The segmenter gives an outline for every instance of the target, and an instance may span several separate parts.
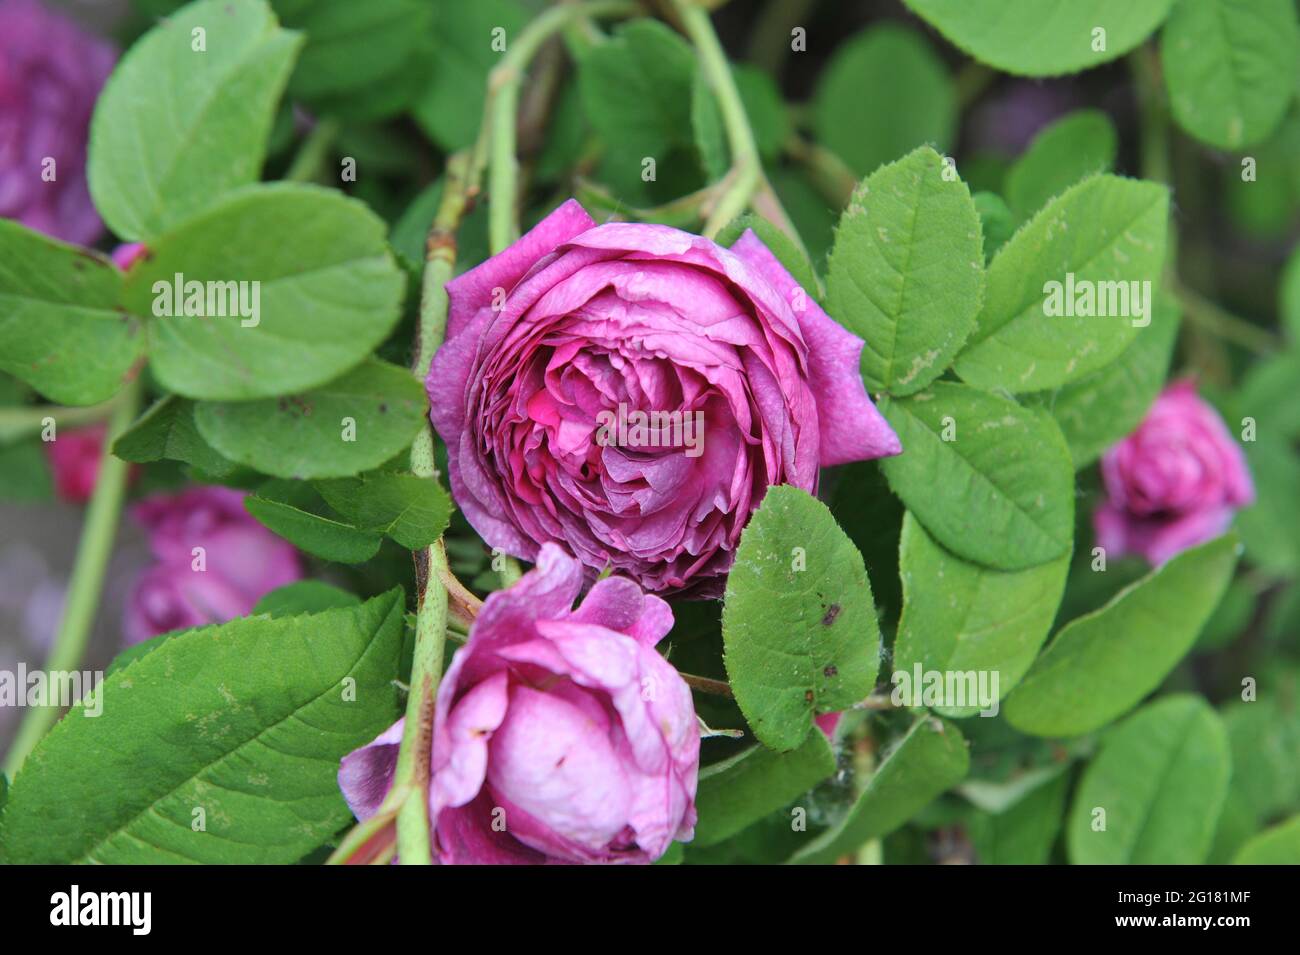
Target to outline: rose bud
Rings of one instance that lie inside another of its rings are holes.
[[[432,421],[448,448],[450,480],[456,503],[492,547],[531,561],[544,541],[559,542],[585,565],[589,579],[608,566],[650,590],[719,594],[743,527],[770,485],[789,484],[815,492],[820,467],[900,453],[898,438],[868,398],[858,370],[863,342],[830,319],[751,231],[728,250],[705,238],[659,225],[612,223],[599,226],[571,199],[505,251],[449,282],[448,340],[435,356],[428,379]],[[637,429],[636,416],[653,414],[651,427]]]
[[[1244,455],[1218,414],[1196,394],[1194,383],[1186,380],[1172,384],[1158,397],[1137,429],[1109,450],[1102,458],[1101,470],[1108,498],[1093,514],[1098,544],[1112,557],[1135,553],[1157,566],[1182,551],[1218,536],[1228,529],[1236,510],[1254,502],[1254,489]]]
[[[117,58],[113,46],[83,31],[71,20],[34,0],[0,0],[0,215],[61,240],[86,245],[96,242],[104,227],[90,199],[85,170],[89,124],[96,100]]]
[[[302,578],[302,569],[296,549],[253,519],[242,506],[244,492],[213,486],[200,486],[176,494],[153,496],[135,505],[131,513],[149,534],[150,547],[159,563],[143,573],[133,589],[125,610],[124,629],[127,640],[133,643],[170,630],[221,622],[250,613],[258,600],[268,592]]]
[[[653,648],[674,623],[668,604],[623,578],[607,578],[596,583],[576,610],[571,607],[583,584],[582,566],[552,543],[542,546],[536,567],[510,589],[490,594],[472,628],[467,644],[457,651],[437,691],[429,797],[433,859],[444,864],[575,863],[650,863],[662,855],[674,839],[689,840],[693,835],[700,738],[690,690],[672,666]],[[370,744],[343,758],[338,781],[351,808],[360,820],[375,814],[390,788],[402,731],[401,721]]]

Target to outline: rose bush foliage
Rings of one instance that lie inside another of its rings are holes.
[[[1297,21],[1292,3],[1027,4],[989,30],[994,1],[909,0],[888,15],[824,3],[791,36],[714,4],[412,0],[151,0],[83,22],[43,0],[0,0],[0,520],[21,529],[0,547],[0,574],[29,558],[48,519],[83,528],[48,662],[105,671],[83,700],[34,701],[11,736],[0,786],[0,858],[20,862],[580,864],[1298,861],[1300,543],[1300,306]],[[23,566],[0,600],[28,618]]]

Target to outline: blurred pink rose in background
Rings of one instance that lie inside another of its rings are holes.
[[[1254,502],[1254,486],[1242,451],[1215,410],[1197,395],[1193,381],[1183,380],[1166,387],[1136,430],[1105,453],[1100,464],[1108,498],[1093,515],[1097,541],[1113,558],[1134,552],[1157,566],[1184,550],[1219,536],[1229,528],[1236,510]]]
[[[95,102],[118,56],[112,45],[84,31],[71,20],[35,0],[0,0],[0,215],[61,240],[86,245],[94,243],[102,234],[104,227],[90,199],[85,170],[89,125]]]
[[[445,864],[650,863],[662,855],[674,839],[688,841],[693,835],[700,735],[689,687],[655,648],[674,623],[669,606],[622,577],[597,581],[576,611],[571,608],[583,585],[582,566],[552,543],[542,548],[535,568],[510,589],[490,594],[474,624],[467,644],[458,650],[438,688],[429,792],[434,860]],[[353,812],[363,820],[377,812],[390,787],[404,723],[400,722],[342,760],[338,781]]]
[[[148,532],[152,552],[159,561],[140,576],[127,603],[124,616],[124,635],[133,644],[163,632],[224,621],[248,614],[262,595],[303,577],[297,549],[258,523],[243,507],[244,492],[216,486],[198,486],[176,494],[153,496],[132,507],[132,515]]]
[[[449,282],[448,342],[437,352],[427,380],[433,423],[448,449],[452,493],[470,523],[490,545],[531,561],[545,541],[557,542],[586,565],[589,578],[608,566],[650,590],[719,594],[747,519],[771,485],[788,484],[815,492],[821,467],[900,453],[899,440],[867,395],[858,369],[863,342],[827,316],[750,230],[730,248],[667,226],[630,223],[597,224],[571,199],[505,251]],[[692,425],[701,437],[696,449],[660,430],[656,443],[611,441],[606,421],[619,411],[676,416],[678,438]]]
[[[112,260],[119,269],[126,271],[138,260],[146,256],[148,251],[144,243],[135,242],[120,244],[114,249],[111,255]]]
[[[969,124],[969,135],[972,148],[1007,156],[1020,155],[1046,126],[1080,105],[1081,97],[1069,81],[1057,79],[1047,83],[1040,80],[1011,80],[1006,89],[990,96],[973,111]]]
[[[828,739],[833,737],[843,715],[843,711],[835,711],[816,715],[813,720],[817,726]]]
[[[107,431],[106,423],[57,433],[54,440],[42,443],[45,451],[59,497],[70,503],[85,503],[93,492],[98,474],[104,439]]]

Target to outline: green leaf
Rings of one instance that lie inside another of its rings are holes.
[[[562,80],[559,92],[556,94],[546,138],[536,157],[532,173],[539,184],[569,183],[572,169],[580,163],[588,141],[588,130],[582,107],[581,91],[575,76],[569,75]]]
[[[262,524],[300,549],[326,560],[352,564],[364,562],[377,554],[383,535],[363,531],[344,523],[316,514],[292,504],[251,494],[244,501],[245,508]]]
[[[1108,116],[1099,110],[1087,109],[1073,112],[1057,120],[1038,133],[1026,151],[1007,173],[1005,191],[1008,204],[1019,218],[1026,219],[1051,199],[1082,179],[1112,169],[1117,151],[1117,133]]]
[[[738,91],[752,129],[761,160],[766,163],[776,162],[780,157],[787,141],[791,128],[788,108],[776,83],[770,73],[758,67],[746,64],[734,64],[733,73]]]
[[[117,306],[122,282],[121,273],[99,254],[50,239],[11,220],[0,218],[0,369],[23,380],[55,402],[78,405],[96,404],[115,394],[142,352],[143,338],[139,320]]]
[[[1130,433],[1138,426],[1165,383],[1180,320],[1177,307],[1169,296],[1158,294],[1150,326],[1138,330],[1136,337],[1115,361],[1091,375],[1064,386],[1056,392],[1026,397],[1026,403],[1046,408],[1054,417],[1067,441],[1076,469],[1081,469],[1092,463],[1109,447]]]
[[[1271,355],[1258,361],[1250,367],[1241,381],[1235,405],[1256,420],[1258,430],[1266,430],[1276,437],[1291,439],[1300,437],[1300,348]]]
[[[200,402],[195,411],[199,433],[221,454],[266,474],[287,478],[307,479],[351,476],[379,466],[408,446],[426,418],[427,402],[422,384],[406,370],[372,358],[333,381],[302,394],[251,402]]]
[[[814,714],[842,710],[865,698],[873,689],[879,663],[879,631],[863,559],[824,506],[806,492],[790,486],[771,487],[743,533],[727,585],[722,621],[726,670],[739,707],[758,740],[774,750],[789,751],[799,746],[812,728]]]
[[[1164,263],[1169,194],[1165,186],[1104,175],[1084,180],[1050,202],[1002,248],[989,266],[983,308],[966,348],[957,358],[954,370],[972,385],[1016,393],[1053,388],[1095,372],[1118,357],[1150,316]],[[1139,319],[1138,301],[1146,314]]]
[[[194,628],[186,628],[157,634],[139,643],[131,645],[123,649],[112,659],[105,675],[110,676],[130,665],[157,649],[168,641],[180,635],[192,632]]]
[[[1016,75],[1035,76],[1056,76],[1088,69],[1117,58],[1135,48],[1165,20],[1175,0],[1146,0],[1138,4],[1125,0],[1091,0],[1087,3],[1034,0],[904,0],[907,6],[959,48],[984,63]],[[1104,29],[1104,38],[1095,31]]]
[[[840,525],[863,556],[869,575],[873,582],[873,597],[882,628],[895,631],[902,606],[902,590],[898,572],[900,535],[905,510],[899,499],[891,492],[877,461],[862,461],[840,466],[823,473],[820,491]]]
[[[766,219],[751,213],[746,213],[736,218],[719,232],[716,241],[724,247],[731,247],[748,230],[752,230],[755,234],[780,262],[805,292],[818,301],[822,298],[820,281],[807,257],[787,234]]]
[[[369,0],[361,4],[351,0],[272,0],[276,11],[285,25],[306,35],[306,44],[289,84],[290,93],[312,105],[318,115],[343,115],[378,119],[407,107],[423,91],[434,56],[430,56],[428,37],[432,36],[433,5],[417,0]]]
[[[194,421],[194,402],[171,394],[156,403],[113,444],[112,453],[128,462],[144,463],[162,460],[175,460],[189,464],[215,479],[224,479],[239,471],[240,467],[215,451],[199,434]]]
[[[1295,492],[1300,485],[1300,460],[1290,443],[1278,433],[1265,428],[1257,432],[1256,440],[1241,444],[1255,485],[1256,499],[1254,504],[1237,513],[1236,525],[1251,563],[1270,573],[1290,577],[1300,570],[1300,496]]]
[[[121,60],[99,97],[91,126],[87,175],[94,204],[110,228],[123,240],[153,240],[232,190],[258,180],[276,108],[292,68],[302,38],[280,28],[265,0],[201,0],[172,14],[147,33]],[[201,28],[205,50],[194,50]]]
[[[1209,145],[1231,150],[1261,142],[1279,125],[1297,91],[1297,63],[1300,59],[1300,29],[1293,0],[1185,0],[1176,5],[1161,36],[1161,60],[1174,118],[1185,131]]]
[[[398,713],[397,674],[403,624],[404,596],[399,588],[356,607],[280,619],[246,618],[181,634],[106,679],[95,692],[103,714],[89,719],[78,704],[40,742],[15,780],[5,814],[4,845],[8,860],[23,863],[291,863],[325,842],[352,818],[336,784],[340,758],[390,725]],[[194,827],[202,808],[206,831]]]
[[[1300,718],[1295,697],[1295,685],[1280,685],[1276,679],[1263,674],[1260,681],[1262,691],[1257,699],[1248,701],[1238,700],[1221,708],[1220,712],[1230,741],[1233,771],[1229,800],[1244,808],[1252,819],[1262,822],[1289,811],[1300,801]]]
[[[1008,807],[998,812],[976,812],[966,821],[966,829],[974,847],[979,863],[985,865],[1042,865],[1048,862],[1052,846],[1061,828],[1069,785],[1069,773],[1057,770]]]
[[[972,194],[972,198],[981,220],[985,261],[991,261],[995,254],[1014,234],[1017,228],[1017,221],[1015,216],[1002,198],[994,193],[985,191]]]
[[[132,269],[126,281],[125,303],[136,314],[158,316],[147,324],[152,367],[162,385],[182,395],[197,399],[242,400],[285,394],[320,385],[356,365],[387,337],[398,320],[406,280],[385,243],[385,224],[363,204],[334,190],[295,184],[253,186],[231,195],[158,241],[149,259]],[[193,282],[207,283],[200,316],[180,310],[174,291],[178,273],[186,287]],[[207,309],[209,294],[216,309]]]
[[[313,580],[301,580],[278,588],[264,595],[253,608],[253,615],[266,614],[274,618],[293,616],[306,613],[316,613],[355,606],[361,602],[356,595],[323,581]]]
[[[1030,667],[1051,626],[1063,592],[1070,559],[1068,554],[1051,562],[1024,570],[1007,572],[979,566],[948,553],[930,537],[910,513],[904,521],[900,550],[900,575],[903,581],[904,607],[894,647],[894,670],[910,674],[918,664],[924,671],[951,672],[982,671],[998,673],[998,700],[1007,695]],[[980,711],[979,705],[933,707],[937,712],[954,717],[970,716]]]
[[[448,152],[473,144],[482,120],[488,73],[500,60],[502,53],[493,48],[495,29],[504,30],[504,42],[508,46],[528,22],[529,13],[517,0],[475,0],[471,3],[436,3],[433,30],[438,42],[430,76],[414,110],[416,120],[435,143]]]
[[[758,68],[741,64],[732,66],[733,78],[752,130],[761,160],[766,163],[777,162],[790,130],[787,108],[771,76]],[[691,118],[696,144],[700,152],[703,167],[711,181],[718,179],[729,169],[731,159],[721,114],[701,67],[697,66],[692,82]]]
[[[721,114],[704,73],[702,66],[697,65],[692,81],[691,100],[691,123],[702,167],[710,181],[717,181],[724,176],[730,165],[730,156]]]
[[[839,46],[825,68],[813,95],[813,127],[819,142],[843,159],[858,175],[864,175],[928,142],[941,150],[949,146],[955,135],[957,108],[955,92],[944,63],[919,32],[894,22],[870,28]]]
[[[609,145],[617,145],[621,154],[637,158],[652,157],[663,163],[673,144],[691,145],[693,89],[696,61],[689,45],[668,27],[654,20],[638,19],[619,27],[609,41],[596,45],[580,57],[579,80],[584,108],[591,126]]]
[[[900,438],[904,454],[880,462],[892,489],[940,544],[962,558],[1002,570],[1021,570],[1067,555],[1073,540],[1074,474],[1065,442],[1049,415],[1019,406],[1008,399],[955,383],[935,382],[928,391],[906,398],[884,398],[879,407]]]
[[[1097,730],[1129,710],[1155,689],[1188,651],[1220,599],[1235,568],[1239,546],[1235,535],[1229,534],[1181,554],[1122,591],[1102,608],[1073,620],[1060,631],[1004,705],[1006,721],[1023,732],[1040,736],[1073,736]]]
[[[421,263],[425,261],[427,237],[441,202],[444,181],[440,178],[421,191],[411,203],[394,226],[390,238],[391,245],[396,252],[413,262]]]
[[[1206,859],[1232,771],[1226,736],[1217,714],[1198,696],[1175,694],[1143,707],[1105,736],[1100,751],[1088,767],[1077,790],[1067,828],[1069,856],[1073,864],[1199,864]],[[1104,830],[1102,824],[1098,810],[1104,810]]]
[[[437,481],[407,473],[374,472],[357,478],[343,478],[316,482],[316,488],[331,507],[358,528],[374,533],[385,534],[410,551],[426,547],[438,540],[449,521],[452,502]]]
[[[886,835],[905,823],[935,798],[965,777],[969,767],[967,743],[954,725],[932,716],[921,716],[912,725],[901,741],[888,752],[845,817],[835,826],[817,836],[789,860],[795,864],[828,864],[844,854],[854,852],[868,841]]]
[[[1300,814],[1267,830],[1253,838],[1244,846],[1233,860],[1234,864],[1257,865],[1300,865]]]
[[[783,754],[777,753],[761,745],[754,745],[725,760],[701,769],[696,804],[699,817],[692,846],[703,847],[722,842],[763,817],[778,810],[834,773],[836,765],[834,754],[826,737],[821,732],[810,732],[799,749]]]
[[[1245,576],[1232,579],[1219,604],[1206,622],[1193,647],[1193,653],[1205,653],[1224,649],[1245,632],[1255,615],[1259,596],[1253,584]]]
[[[1300,166],[1293,158],[1300,153],[1300,108],[1293,107],[1267,139],[1240,151],[1249,155],[1230,157],[1219,163],[1218,175],[1210,180],[1216,192],[1216,203],[1224,212],[1229,223],[1249,239],[1286,241],[1300,211]]]
[[[946,170],[943,159],[930,147],[922,147],[877,171],[859,186],[841,218],[830,260],[828,280],[829,311],[866,342],[861,361],[863,379],[869,390],[908,395],[926,386],[946,369],[974,327],[981,300],[984,272],[981,221],[966,185]]]
[[[833,232],[839,212],[814,187],[801,171],[780,167],[775,167],[768,170],[770,180],[798,233],[805,243],[811,260],[819,265],[824,262],[833,240]]]

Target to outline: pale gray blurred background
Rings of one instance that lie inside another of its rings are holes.
[[[84,515],[84,507],[54,502],[26,504],[0,503],[0,670],[13,671],[21,660],[30,669],[42,666],[56,629]],[[104,591],[84,665],[86,669],[103,670],[121,647],[121,620],[125,597],[137,573],[151,561],[146,540],[128,514],[124,512],[106,578]],[[7,750],[23,711],[20,707],[0,707],[0,755]]]

